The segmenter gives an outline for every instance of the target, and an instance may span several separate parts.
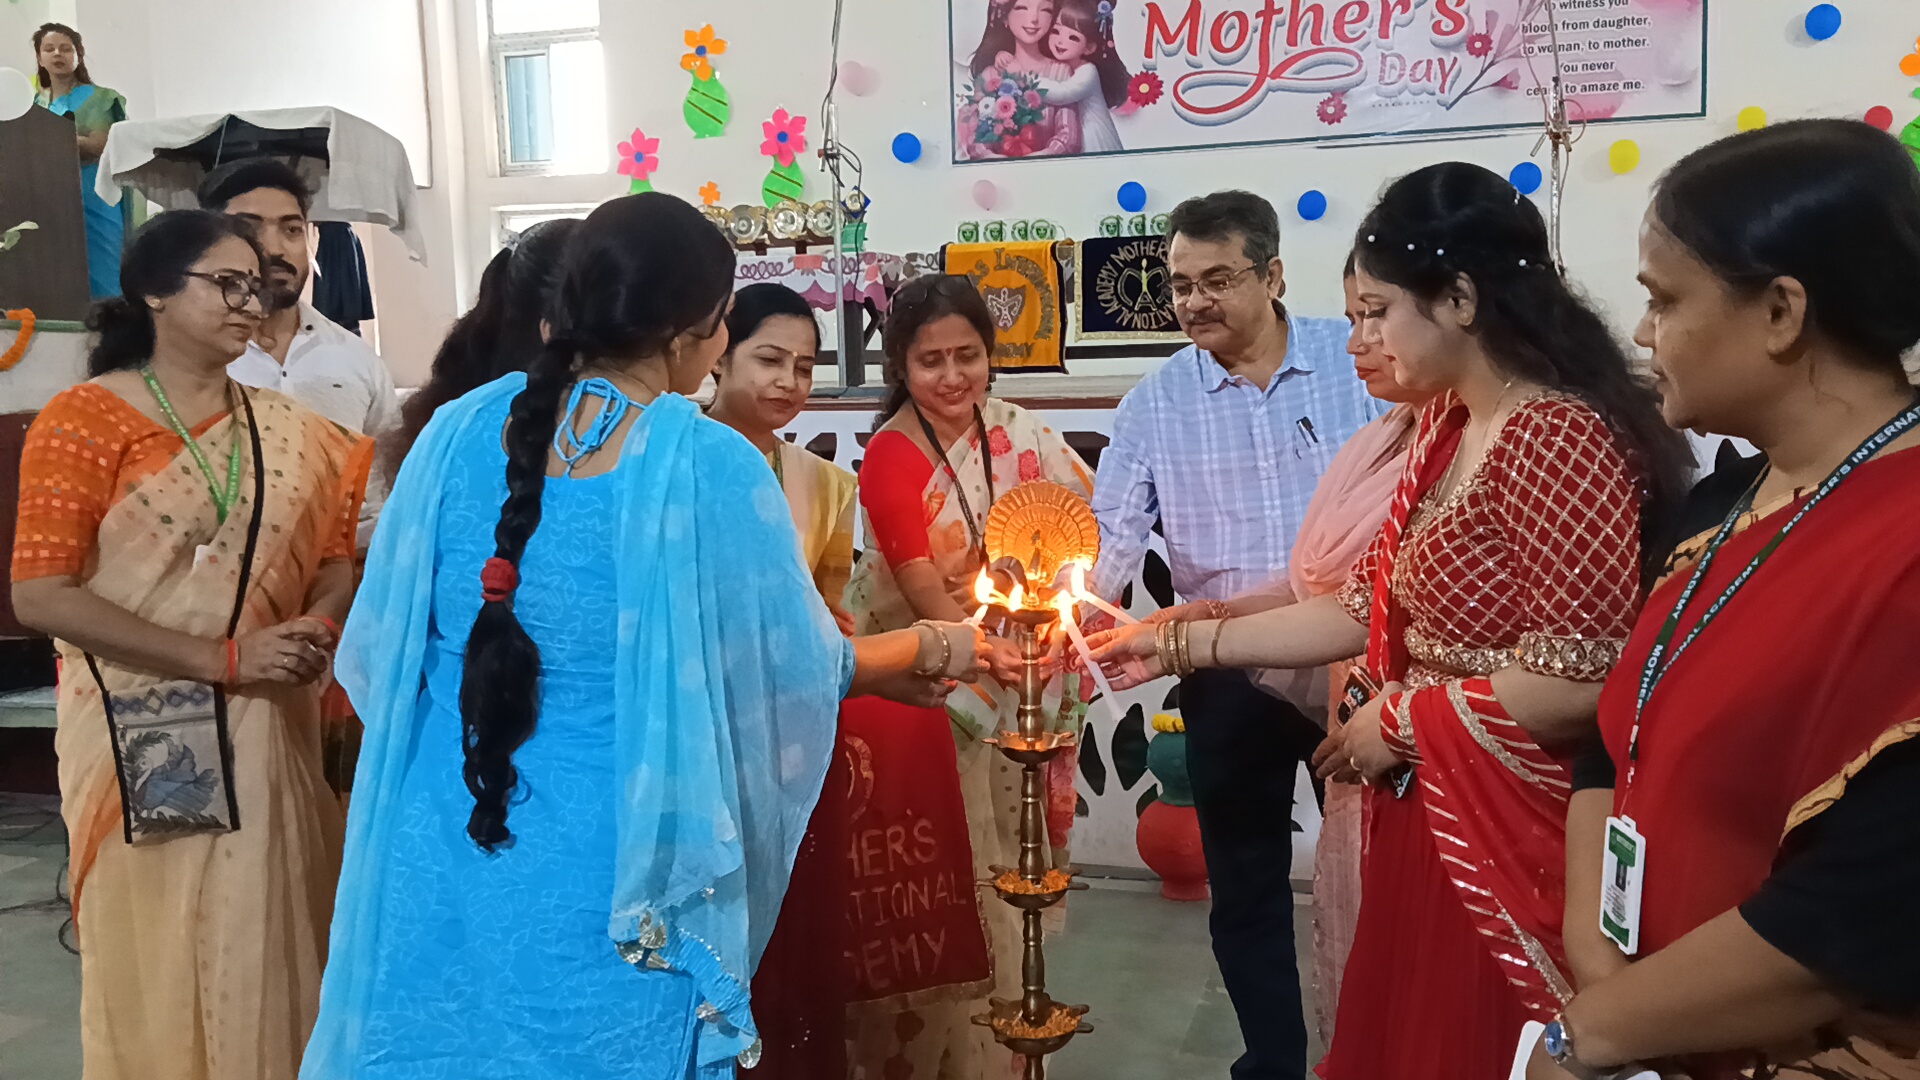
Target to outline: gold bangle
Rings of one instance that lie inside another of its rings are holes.
[[[1176,648],[1179,667],[1178,673],[1183,677],[1191,675],[1194,671],[1191,661],[1190,644],[1191,623],[1180,623],[1176,635]]]
[[[1210,652],[1211,667],[1216,668],[1221,667],[1219,655],[1220,638],[1223,634],[1225,625],[1231,621],[1231,617],[1216,622],[1215,631],[1211,641]]]

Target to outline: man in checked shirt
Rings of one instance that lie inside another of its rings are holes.
[[[1272,588],[1289,598],[1287,560],[1317,482],[1341,444],[1386,407],[1369,396],[1344,351],[1350,329],[1343,319],[1298,318],[1285,308],[1278,219],[1270,203],[1248,192],[1226,191],[1185,201],[1170,215],[1168,264],[1176,315],[1192,343],[1140,381],[1117,406],[1111,441],[1100,460],[1093,502],[1103,546],[1091,587],[1115,600],[1140,567],[1156,520],[1164,535],[1174,585],[1193,617],[1218,617],[1273,606]],[[1298,771],[1326,734],[1294,704],[1262,692],[1244,671],[1202,669],[1181,682],[1180,694],[1196,808],[1214,896],[1210,925],[1216,959],[1239,1020],[1247,1051],[1231,1068],[1233,1080],[1298,1080],[1305,1075],[1307,1043],[1293,937],[1292,802]]]

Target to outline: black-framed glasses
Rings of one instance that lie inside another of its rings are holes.
[[[226,306],[233,312],[243,312],[250,300],[261,299],[264,307],[264,282],[257,276],[238,273],[210,273],[188,271],[185,276],[208,281],[220,289]]]
[[[1250,264],[1237,270],[1212,272],[1196,281],[1177,277],[1170,282],[1170,290],[1174,300],[1183,302],[1192,298],[1196,293],[1210,300],[1217,301],[1224,298],[1233,288],[1242,276],[1259,268],[1259,264]]]

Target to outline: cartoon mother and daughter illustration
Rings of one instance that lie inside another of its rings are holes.
[[[967,160],[1111,152],[1124,149],[1113,119],[1113,110],[1127,105],[1130,74],[1120,59],[1113,38],[1114,0],[992,0],[983,36],[971,60],[972,89],[957,111],[957,144]]]

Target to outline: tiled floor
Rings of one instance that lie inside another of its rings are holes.
[[[1066,929],[1048,940],[1048,986],[1060,1000],[1090,1003],[1095,1032],[1077,1039],[1051,1061],[1050,1080],[1225,1080],[1229,1065],[1242,1049],[1239,1031],[1208,946],[1207,904],[1165,902],[1152,882],[1096,881],[1092,890],[1071,896]],[[78,1039],[79,962],[57,940],[66,907],[53,899],[65,849],[57,820],[20,840],[49,804],[23,805],[17,797],[0,796],[0,1080],[79,1080]],[[1311,939],[1308,907],[1296,907],[1296,935],[1303,946]]]

